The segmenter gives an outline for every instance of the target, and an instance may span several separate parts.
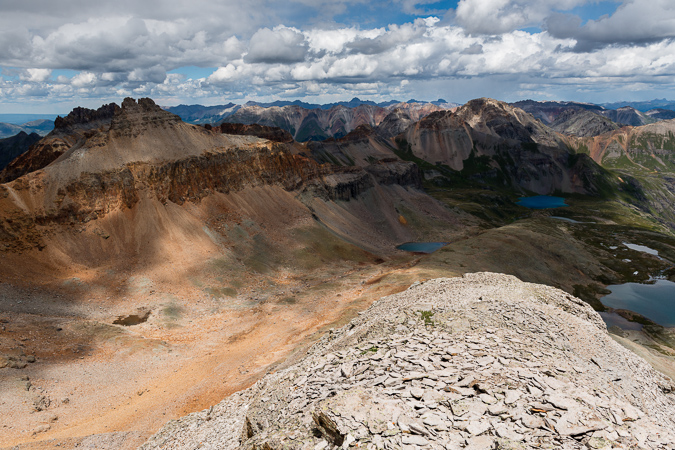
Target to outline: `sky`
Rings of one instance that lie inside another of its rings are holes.
[[[300,100],[322,104],[356,97],[378,101],[394,99],[444,100],[460,103],[483,96],[508,101],[525,99],[586,101],[595,103],[675,98],[675,0],[384,0],[117,0],[111,3],[86,0],[0,0],[0,113],[66,113],[78,105],[93,108],[128,97],[152,97],[159,105],[243,103],[247,101]]]

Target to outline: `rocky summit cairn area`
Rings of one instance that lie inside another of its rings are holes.
[[[303,359],[266,376],[250,388],[233,395],[212,408],[172,421],[140,448],[145,449],[310,449],[361,448],[372,449],[427,448],[439,449],[616,448],[675,449],[675,385],[645,362],[610,338],[600,317],[586,304],[559,289],[520,281],[513,276],[477,272],[460,278],[446,278],[416,283],[402,293],[382,298],[340,330],[331,330],[307,352]]]

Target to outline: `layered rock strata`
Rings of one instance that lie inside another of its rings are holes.
[[[611,339],[600,317],[585,303],[551,287],[521,282],[514,277],[500,274],[478,273],[451,279],[438,279],[412,285],[407,291],[381,299],[347,325],[324,336],[300,362],[268,375],[249,389],[233,395],[212,408],[169,423],[140,448],[144,449],[315,449],[358,448],[376,449],[415,448],[444,449],[595,448],[673,448],[675,441],[675,399],[673,382]]]
[[[508,185],[540,194],[549,194],[555,192],[571,192],[595,195],[605,188],[607,175],[586,155],[571,152],[565,137],[552,130],[522,110],[493,99],[483,98],[468,102],[454,112],[446,111],[435,112],[412,125],[396,138],[399,147],[399,151],[439,166],[446,166],[455,171],[462,171],[463,176],[483,182],[487,181],[502,186]]]
[[[252,136],[223,134],[219,128],[208,129],[183,123],[179,117],[161,109],[150,99],[128,99],[119,107],[112,108],[110,123],[96,128],[87,128],[106,115],[107,109],[89,120],[82,111],[72,113],[65,119],[73,134],[66,138],[46,138],[29,151],[28,162],[21,169],[30,171],[14,181],[0,185],[0,209],[5,212],[0,224],[0,248],[21,249],[40,247],[35,226],[84,223],[103,217],[116,210],[131,209],[144,198],[181,205],[187,202],[197,202],[214,193],[226,194],[252,188],[274,185],[301,195],[307,193],[323,199],[348,201],[376,185],[399,184],[403,186],[420,187],[421,179],[417,167],[413,163],[396,160],[380,161],[363,167],[322,164],[311,158],[294,153],[289,145]],[[83,129],[72,128],[78,120],[86,120]],[[45,164],[42,169],[32,170]]]

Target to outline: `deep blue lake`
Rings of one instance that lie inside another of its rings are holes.
[[[600,299],[605,306],[617,309],[626,309],[640,314],[665,327],[675,327],[675,283],[665,280],[658,280],[653,284],[628,283],[620,285],[613,285],[607,287],[612,293]]]
[[[398,249],[410,252],[425,253],[432,253],[444,246],[448,244],[447,242],[408,242],[410,243],[405,243],[396,247]]]
[[[532,209],[545,209],[563,207],[570,206],[565,203],[565,199],[561,197],[542,195],[538,196],[526,197],[521,197],[516,204]]]

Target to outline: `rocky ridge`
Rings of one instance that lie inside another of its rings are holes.
[[[630,106],[626,106],[613,110],[605,110],[598,112],[616,123],[623,125],[636,126],[640,126],[653,123],[656,119]]]
[[[121,111],[120,107],[114,103],[110,103],[95,110],[79,107],[75,108],[65,117],[57,117],[54,123],[54,129],[46,137],[32,145],[28,150],[12,161],[0,172],[0,183],[6,183],[34,171],[44,168],[71,148],[77,145],[82,145],[99,130],[107,128],[115,115]]]
[[[401,152],[409,157],[419,158],[439,167],[446,166],[454,171],[460,171],[466,177],[482,182],[488,181],[500,186],[509,185],[517,189],[524,189],[541,194],[549,194],[555,192],[570,192],[596,194],[606,187],[606,174],[584,154],[576,154],[570,150],[566,137],[552,130],[521,109],[493,99],[482,98],[469,101],[455,111],[440,111],[431,114],[407,128],[405,132],[395,138]]]
[[[6,249],[42,248],[36,227],[90,222],[115,212],[131,210],[145,199],[182,205],[186,202],[196,203],[213,194],[239,192],[246,189],[273,186],[296,193],[301,198],[310,197],[325,200],[349,200],[374,187],[395,184],[417,188],[422,182],[416,165],[393,158],[386,161],[372,161],[360,166],[344,166],[320,163],[309,157],[297,154],[290,144],[262,139],[254,136],[225,134],[220,127],[207,128],[183,123],[179,117],[161,109],[150,99],[134,100],[127,97],[120,108],[113,104],[110,121],[98,127],[90,128],[98,119],[89,120],[82,111],[72,113],[74,123],[84,119],[84,128],[65,124],[69,134],[64,137],[45,138],[32,148],[24,164],[18,159],[14,161],[21,170],[29,172],[10,182],[0,186],[0,208],[6,213],[0,223],[0,246]],[[289,137],[280,130],[254,126],[252,130],[240,130],[245,134],[279,135],[280,141]]]
[[[549,125],[554,130],[567,135],[582,137],[594,136],[620,129],[618,125],[607,118],[601,115],[591,111],[582,109],[571,109],[565,111],[559,115],[555,121]]]
[[[477,273],[451,279],[438,279],[415,284],[402,293],[382,298],[345,327],[328,333],[310,349],[304,359],[268,375],[247,390],[235,394],[211,408],[170,422],[140,448],[144,449],[228,449],[443,448],[447,449],[602,448],[672,449],[675,442],[675,402],[673,382],[610,338],[600,317],[584,302],[552,287],[521,282],[514,277],[500,274]]]
[[[445,109],[437,105],[425,103],[396,103],[386,108],[374,105],[364,104],[351,108],[341,105],[334,106],[329,109],[309,109],[296,105],[264,107],[256,105],[245,105],[232,114],[226,117],[222,122],[249,124],[255,123],[267,126],[278,127],[287,131],[299,142],[323,140],[333,137],[339,139],[363,124],[374,127],[380,124],[391,111],[398,110],[404,111],[409,118],[414,121],[418,120],[432,112]]]
[[[556,121],[561,114],[567,111],[584,110],[592,111],[598,114],[605,109],[601,106],[589,103],[550,101],[543,101],[525,100],[512,103],[510,105],[519,108],[532,115],[543,123],[548,125]]]

